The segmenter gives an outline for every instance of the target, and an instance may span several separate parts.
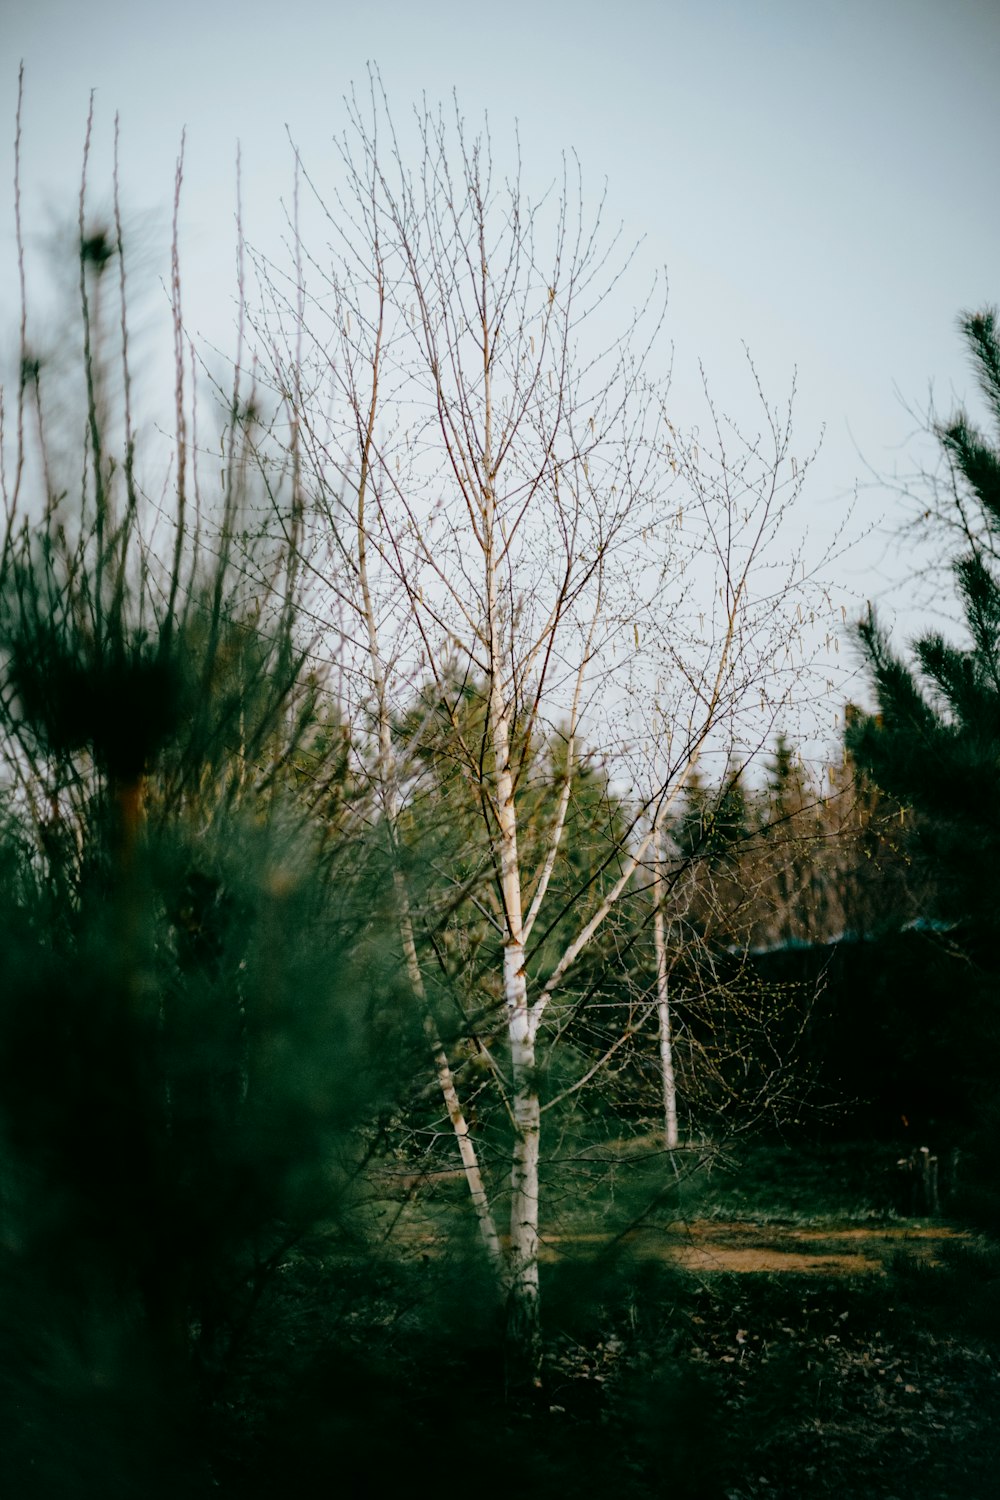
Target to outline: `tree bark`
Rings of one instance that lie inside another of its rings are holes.
[[[483,1244],[501,1290],[507,1287],[507,1275],[502,1248],[480,1169],[477,1152],[469,1130],[448,1058],[431,1012],[415,945],[412,920],[404,879],[398,868],[394,872],[400,928],[409,980],[422,1010],[424,1031],[431,1049],[437,1079],[454,1133]]]
[[[656,963],[657,1006],[659,1022],[659,1044],[664,1114],[664,1141],[667,1151],[675,1150],[679,1144],[677,1113],[677,1096],[673,1054],[672,1020],[670,1006],[665,924],[663,905],[664,900],[662,827],[658,819],[654,834],[653,849],[655,870],[654,885],[654,942]]]
[[[510,1031],[514,1078],[513,1118],[514,1124],[510,1233],[511,1245],[510,1276],[507,1309],[507,1392],[515,1398],[541,1386],[542,1348],[541,1344],[538,1258],[539,1224],[540,1103],[536,1075],[534,1040],[525,1014],[512,1021]]]

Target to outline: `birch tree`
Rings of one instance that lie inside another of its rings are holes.
[[[460,114],[418,109],[403,144],[376,81],[367,100],[350,99],[335,185],[327,189],[296,150],[295,195],[288,215],[291,264],[259,260],[259,351],[288,422],[289,450],[307,499],[301,562],[339,661],[343,714],[369,732],[358,755],[371,789],[372,814],[392,848],[430,757],[445,758],[480,821],[486,871],[440,872],[432,892],[394,862],[400,940],[416,1004],[428,1010],[427,1032],[484,1237],[506,1299],[512,1372],[529,1385],[539,1380],[539,1174],[543,1115],[607,1059],[553,1098],[542,1098],[543,1066],[580,1002],[572,983],[655,856],[662,822],[701,756],[731,748],[742,729],[764,736],[801,660],[805,568],[783,531],[808,464],[790,457],[791,419],[761,400],[761,432],[745,440],[710,404],[708,437],[679,430],[658,351],[665,307],[662,284],[622,317],[622,276],[632,257],[587,209],[577,162],[566,158],[552,188],[535,199],[523,187],[518,149],[498,168],[488,134],[470,134]],[[445,920],[485,931],[504,1043],[489,1065],[510,1120],[508,1239],[502,1246],[440,1034],[429,1011],[425,972],[443,961],[438,935]],[[566,893],[566,838],[584,736],[630,815],[610,822],[603,860]],[[540,739],[559,743],[558,772],[540,825],[537,791]],[[392,728],[430,682],[435,712],[407,716],[405,734]],[[668,731],[650,747],[648,705],[655,690]],[[464,715],[461,694],[470,682],[482,689],[481,712]]]

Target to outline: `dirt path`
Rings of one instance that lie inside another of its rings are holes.
[[[622,1242],[641,1258],[664,1259],[683,1268],[703,1273],[734,1272],[788,1272],[830,1276],[882,1273],[892,1258],[902,1254],[927,1264],[936,1264],[941,1246],[966,1237],[963,1233],[945,1225],[853,1227],[826,1229],[774,1225],[760,1226],[739,1222],[694,1221],[689,1224],[660,1227],[645,1226],[629,1233]],[[609,1235],[546,1235],[542,1256],[551,1262],[572,1254],[575,1247],[603,1247],[612,1244]]]

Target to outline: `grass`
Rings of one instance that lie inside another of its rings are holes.
[[[678,1203],[691,1216],[729,1221],[742,1220],[760,1225],[857,1225],[896,1222],[902,1218],[891,1201],[897,1151],[890,1145],[864,1141],[830,1144],[817,1149],[797,1144],[751,1144],[722,1152],[684,1180],[678,1189]]]

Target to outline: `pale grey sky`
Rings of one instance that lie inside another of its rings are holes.
[[[0,126],[12,140],[18,59],[25,62],[24,171],[27,218],[38,227],[50,211],[72,211],[90,88],[96,89],[95,179],[108,167],[113,113],[121,112],[124,196],[133,211],[155,210],[164,241],[180,130],[187,129],[183,249],[188,316],[214,342],[229,345],[235,142],[242,141],[250,238],[272,244],[290,177],[286,122],[317,176],[335,182],[331,138],[345,125],[341,97],[376,62],[398,119],[420,93],[437,102],[455,91],[471,122],[487,110],[494,135],[505,142],[517,120],[529,183],[551,180],[565,148],[577,151],[594,201],[608,179],[608,219],[644,241],[636,265],[636,295],[658,264],[669,271],[677,399],[696,383],[699,356],[723,400],[738,406],[746,386],[740,341],[749,344],[771,398],[781,398],[797,365],[802,448],[827,424],[824,448],[808,491],[819,531],[831,530],[866,462],[881,471],[908,462],[899,450],[912,426],[893,389],[920,405],[932,379],[941,406],[972,390],[954,322],[960,308],[1000,300],[1000,201],[994,177],[1000,134],[1000,4],[995,0],[815,0],[513,0],[492,8],[457,0],[291,0],[229,4],[211,0],[0,0]],[[895,547],[885,556],[870,542],[855,559],[854,591],[863,596],[898,582],[905,567]],[[9,190],[0,217],[0,265],[8,267],[13,233]],[[863,491],[862,516],[891,515],[891,496]],[[12,280],[0,281],[0,334],[15,314]],[[9,183],[13,151],[6,145],[2,180]]]

